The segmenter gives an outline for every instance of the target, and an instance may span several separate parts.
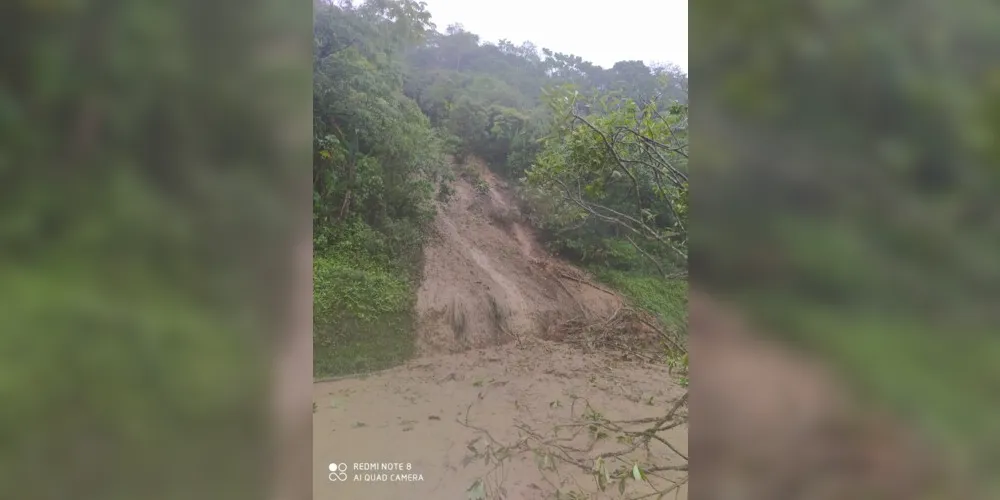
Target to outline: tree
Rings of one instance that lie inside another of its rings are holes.
[[[528,172],[527,179],[532,185],[559,196],[578,213],[580,218],[608,225],[614,228],[664,274],[668,274],[660,259],[668,258],[675,267],[682,268],[686,265],[688,198],[687,149],[687,106],[676,103],[662,110],[663,105],[654,100],[643,106],[630,99],[602,98],[584,107],[598,107],[603,112],[585,115],[578,112],[579,94],[565,89],[549,95],[549,103],[557,117],[557,129],[546,141],[545,149]]]
[[[367,223],[377,225],[392,219],[420,217],[422,194],[426,195],[428,187],[420,173],[429,173],[438,161],[435,134],[417,105],[402,93],[402,73],[397,56],[408,45],[418,42],[423,34],[433,26],[422,4],[408,0],[379,0],[354,7],[348,2],[317,5],[314,29],[317,46],[314,68],[314,141],[316,153],[314,167],[314,217],[317,222],[316,233],[321,235],[331,227],[356,215],[364,218]]]

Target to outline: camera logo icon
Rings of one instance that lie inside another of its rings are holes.
[[[328,477],[331,482],[335,482],[339,481],[342,482],[347,480],[347,467],[346,463],[330,463],[328,468],[330,472]]]

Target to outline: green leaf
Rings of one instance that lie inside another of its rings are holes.
[[[639,467],[638,463],[633,464],[632,473],[633,477],[636,481],[640,481],[643,479],[643,475]]]
[[[477,479],[473,484],[467,491],[467,496],[468,500],[486,500],[486,495],[485,486],[482,479]]]

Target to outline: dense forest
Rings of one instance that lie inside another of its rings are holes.
[[[455,24],[439,32],[425,6],[412,0],[371,0],[356,4],[346,1],[316,3],[314,23],[314,314],[316,363],[328,363],[324,373],[347,373],[384,367],[409,355],[412,345],[406,342],[415,287],[419,280],[421,251],[437,200],[447,200],[456,171],[450,165],[475,156],[514,185],[525,218],[540,231],[550,251],[594,272],[598,276],[677,329],[686,328],[676,312],[684,310],[687,251],[687,75],[676,66],[623,60],[606,69],[573,55],[504,40],[489,42]],[[344,361],[329,364],[331,356]]]

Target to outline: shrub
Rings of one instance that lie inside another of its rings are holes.
[[[444,180],[442,180],[439,185],[439,188],[437,198],[440,201],[446,203],[451,199],[455,192],[453,188]]]
[[[338,255],[314,257],[314,303],[313,307],[314,325],[314,376],[321,376],[351,374],[387,368],[405,361],[413,352],[412,317],[413,285],[401,274],[368,262],[362,269]]]

